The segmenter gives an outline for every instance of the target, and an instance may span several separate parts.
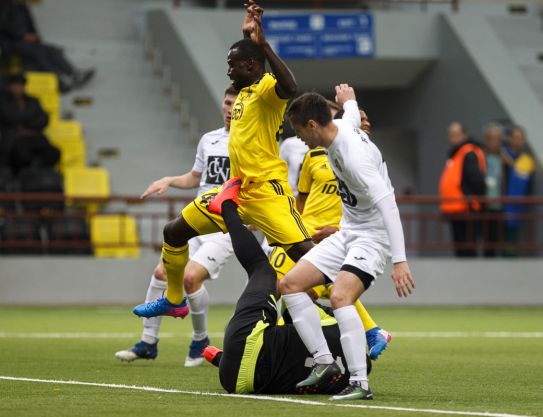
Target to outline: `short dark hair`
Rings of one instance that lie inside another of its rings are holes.
[[[331,112],[326,99],[318,93],[311,92],[309,93],[305,93],[292,101],[287,111],[287,115],[290,121],[301,126],[306,126],[309,120],[315,120],[319,125],[324,126],[328,125],[332,120]]]
[[[254,43],[250,38],[245,38],[234,43],[230,48],[230,50],[237,49],[240,58],[243,60],[253,59],[259,63],[264,66],[265,64],[265,53],[263,47]]]
[[[232,85],[234,84],[230,84],[225,88],[224,95],[224,96],[231,95],[237,96],[239,93],[239,91]]]
[[[330,109],[331,110],[335,110],[338,112],[342,110],[342,107],[337,103],[331,100],[326,100],[327,102],[327,104]]]

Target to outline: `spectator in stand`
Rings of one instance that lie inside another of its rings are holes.
[[[486,166],[485,158],[482,148],[468,136],[462,124],[458,122],[452,122],[448,128],[448,139],[451,147],[447,161],[441,175],[439,186],[439,194],[441,198],[440,208],[446,219],[450,222],[452,235],[455,246],[455,255],[459,257],[474,257],[478,255],[475,246],[477,239],[477,222],[470,218],[470,213],[481,212],[481,203],[470,197],[484,196],[486,192],[485,178]]]
[[[508,142],[505,148],[504,159],[507,166],[506,171],[506,183],[505,195],[509,197],[522,197],[530,195],[532,192],[533,180],[535,168],[535,161],[533,157],[525,151],[525,133],[523,128],[519,126],[515,126],[511,130],[508,136]],[[508,249],[503,253],[507,256],[518,256],[518,251],[514,245],[518,242],[520,229],[522,224],[522,214],[525,210],[526,206],[522,204],[515,204],[509,203],[504,205],[505,221],[505,239],[508,244]]]
[[[486,175],[485,179],[486,185],[486,197],[493,198],[497,198],[502,196],[504,185],[504,166],[502,154],[502,147],[503,129],[501,125],[497,124],[491,124],[486,127],[484,134],[486,165]],[[485,211],[489,217],[483,224],[483,239],[490,245],[484,248],[484,257],[493,257],[497,255],[498,251],[496,246],[498,242],[503,242],[503,206],[501,202],[491,202],[485,205]]]
[[[60,153],[58,149],[51,145],[44,135],[43,130],[48,124],[48,117],[42,108],[38,100],[24,94],[25,78],[21,75],[13,75],[8,80],[7,89],[0,94],[0,128],[2,132],[2,140],[0,148],[0,160],[2,164],[10,167],[15,174],[25,167],[32,166],[53,166],[60,160]]]
[[[66,92],[74,88],[80,87],[89,81],[95,73],[94,69],[78,70],[67,60],[60,48],[42,42],[29,9],[23,0],[0,0],[0,47],[2,58],[14,55],[28,61],[33,68],[39,71],[52,72],[57,75],[61,92]]]

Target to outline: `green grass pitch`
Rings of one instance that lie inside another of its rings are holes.
[[[132,315],[129,307],[20,308],[3,306],[0,311],[0,416],[13,417],[111,416],[118,417],[214,416],[218,417],[241,416],[277,417],[286,416],[384,416],[480,415],[484,412],[543,417],[543,308],[370,308],[371,312],[380,325],[395,334],[389,348],[376,363],[370,381],[375,401],[353,403],[373,408],[339,407],[323,396],[289,396],[288,399],[313,401],[317,404],[307,404],[225,396],[209,396],[201,393],[224,393],[219,383],[217,370],[208,364],[198,368],[184,369],[183,362],[190,340],[190,317],[182,321],[164,317],[158,360],[121,363],[114,358],[114,353],[138,341],[142,322]],[[209,325],[213,344],[222,346],[221,332],[232,311],[231,306],[211,308]],[[143,391],[107,386],[69,385],[47,382],[8,380],[3,377],[154,387],[177,390],[182,392]],[[394,410],[392,406],[410,410]],[[452,411],[458,414],[437,414]]]

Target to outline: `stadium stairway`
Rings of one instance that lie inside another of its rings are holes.
[[[195,149],[188,130],[182,127],[179,114],[174,110],[160,80],[153,72],[151,63],[144,58],[143,39],[138,24],[147,0],[117,0],[113,3],[107,0],[57,0],[41,2],[32,9],[44,38],[49,42],[64,47],[71,62],[82,68],[93,67],[97,69],[96,76],[89,84],[62,97],[62,110],[71,112],[84,128],[87,145],[87,165],[99,164],[110,172],[112,194],[139,195],[151,181],[166,175],[187,172],[192,166]],[[73,103],[78,99],[84,104],[78,106]]]
[[[542,22],[536,11],[527,7],[525,13],[517,14],[510,13],[507,5],[503,4],[498,7],[488,8],[479,8],[475,7],[462,9],[458,14],[447,14],[445,18],[457,37],[511,119],[526,129],[528,141],[533,152],[539,162],[543,161],[543,138],[540,134],[543,130],[543,78],[542,63],[540,56],[543,52],[543,35]]]

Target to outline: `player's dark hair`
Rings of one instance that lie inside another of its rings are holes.
[[[287,111],[287,116],[291,122],[302,126],[306,126],[309,120],[315,120],[319,125],[324,126],[328,125],[332,120],[331,112],[326,99],[318,93],[311,92],[309,93],[305,93],[292,101]]]
[[[228,95],[232,95],[236,96],[240,93],[239,92],[232,84],[230,84],[225,88],[224,95],[224,96]]]
[[[238,41],[231,46],[229,50],[237,49],[238,55],[240,59],[244,60],[253,59],[258,62],[263,66],[265,65],[265,53],[263,47],[252,42],[250,38],[245,38]]]
[[[336,110],[336,112],[338,112],[342,110],[342,107],[338,104],[336,102],[329,100],[327,100],[328,108],[329,106],[330,110]]]

